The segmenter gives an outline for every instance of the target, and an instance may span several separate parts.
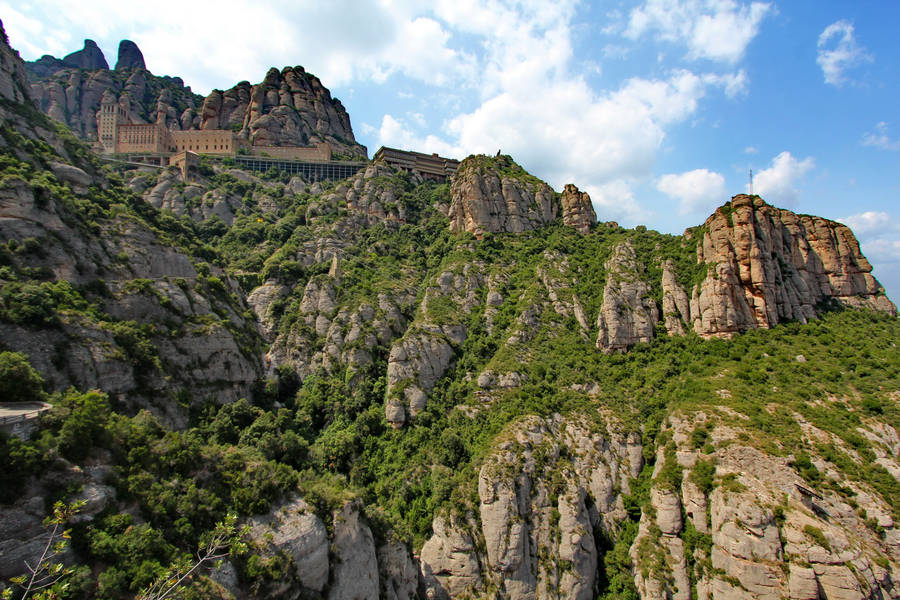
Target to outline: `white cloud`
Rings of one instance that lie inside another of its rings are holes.
[[[840,221],[848,226],[858,235],[865,235],[878,234],[893,231],[893,232],[900,231],[900,224],[892,220],[889,214],[883,211],[866,211],[840,219]]]
[[[900,239],[878,238],[865,241],[862,244],[866,257],[880,263],[896,263],[900,262]]]
[[[540,165],[540,174],[557,188],[569,182],[603,185],[614,181],[649,178],[668,126],[683,121],[696,111],[698,102],[711,87],[726,85],[720,81],[699,76],[687,71],[675,71],[662,80],[630,79],[618,90],[598,95],[579,78],[536,82],[543,92],[536,96],[519,89],[509,89],[485,101],[475,110],[451,120],[448,130],[468,152],[494,153],[498,148],[513,155],[528,168]]]
[[[754,146],[748,146],[744,149],[744,153],[749,155],[756,154],[760,151]]]
[[[733,64],[742,58],[749,44],[757,34],[762,20],[775,9],[771,3],[753,2],[748,5],[731,0],[647,0],[644,4],[631,10],[626,36],[635,39],[655,30],[659,39],[686,44],[690,58],[703,58]]]
[[[849,226],[859,241],[863,253],[875,267],[873,274],[884,286],[889,296],[896,302],[900,297],[900,221],[884,211],[869,210],[840,219],[838,220]]]
[[[839,85],[846,81],[845,71],[864,62],[869,62],[873,59],[867,53],[864,48],[858,45],[854,36],[854,26],[846,20],[839,20],[825,28],[818,38],[817,47],[817,63],[822,69],[826,84]]]
[[[724,178],[721,174],[704,169],[697,169],[680,174],[667,174],[659,178],[656,185],[658,190],[671,197],[679,200],[679,214],[684,215],[701,212],[708,214],[728,199]]]
[[[383,118],[377,135],[379,145],[405,149],[410,149],[427,153],[437,153],[445,156],[462,158],[465,154],[461,148],[453,145],[433,135],[417,135],[406,121],[387,114]]]
[[[652,213],[643,208],[636,200],[630,184],[626,180],[620,179],[601,185],[587,185],[582,189],[590,195],[599,222],[611,221],[622,222],[625,226],[645,223],[652,217]]]
[[[885,150],[893,151],[900,150],[900,140],[893,140],[888,136],[887,123],[883,121],[876,124],[874,131],[865,133],[862,139],[862,145],[878,148]]]
[[[232,85],[242,80],[260,81],[270,66],[282,67],[286,56],[322,78],[326,86],[335,87],[357,80],[383,81],[396,72],[432,86],[463,85],[476,74],[475,57],[451,46],[450,34],[439,21],[390,0],[275,1],[255,4],[246,0],[220,0],[212,11],[202,3],[180,4],[178,19],[159,19],[159,15],[137,3],[100,0],[82,4],[72,11],[69,0],[40,0],[14,9],[4,0],[0,0],[0,7],[9,31],[22,32],[11,41],[27,59],[36,59],[43,49],[59,55],[80,49],[80,41],[71,40],[70,30],[88,31],[103,49],[110,66],[115,64],[118,41],[124,37],[134,40],[143,52],[148,68],[156,74],[177,74],[202,93]],[[248,31],[264,30],[264,41]]]
[[[769,168],[760,171],[754,175],[753,191],[762,197],[768,202],[773,204],[790,207],[795,203],[799,192],[796,188],[800,181],[808,172],[814,168],[814,161],[811,156],[799,161],[785,150],[774,158]]]

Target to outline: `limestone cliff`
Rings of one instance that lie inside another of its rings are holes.
[[[66,68],[72,68],[89,70],[108,69],[108,65],[102,51],[92,39],[85,39],[82,50],[71,53],[60,59],[46,54],[36,61],[27,63],[27,68],[32,75],[39,77],[45,77],[51,75],[57,71]]]
[[[121,40],[118,49],[118,58],[115,67],[117,71],[133,69],[139,69],[144,70],[146,68],[143,56],[136,43],[130,40]]]
[[[324,87],[318,77],[308,73],[300,66],[269,70],[261,83],[254,85],[244,81],[225,91],[215,90],[204,100],[200,113],[200,129],[232,129],[256,145],[311,145],[317,142],[328,142],[335,152],[357,158],[366,158],[366,149],[355,141],[348,114],[339,100],[331,97],[330,91]]]
[[[637,587],[643,599],[692,598],[691,590],[701,599],[737,598],[751,600],[786,597],[792,600],[888,598],[900,597],[890,572],[900,557],[900,536],[884,498],[860,482],[843,479],[843,493],[829,492],[802,478],[788,458],[775,457],[746,442],[755,439],[741,426],[722,426],[722,415],[700,412],[670,416],[668,427],[672,442],[658,452],[651,499],[654,510],[643,515],[639,534],[632,547]],[[829,440],[843,452],[847,449],[838,437],[810,426],[797,415],[808,439]],[[693,430],[707,431],[711,442],[702,452],[691,443]],[[884,439],[875,431],[884,432],[885,424],[869,422],[862,431],[873,439]],[[827,458],[814,458],[813,462],[830,477],[839,476]],[[687,554],[688,539],[694,555]]]
[[[858,242],[848,227],[823,218],[797,214],[768,205],[760,197],[743,195],[737,196],[707,219],[702,228],[697,251],[698,262],[708,264],[708,274],[700,286],[694,289],[691,304],[691,318],[694,330],[705,336],[725,336],[755,328],[769,328],[788,319],[804,322],[817,315],[817,304],[832,300],[851,306],[866,306],[896,315],[896,308],[884,294],[883,289],[871,274],[872,267],[860,251]]]
[[[501,596],[510,600],[559,598],[593,599],[599,559],[595,531],[614,536],[625,514],[621,495],[629,493],[629,479],[638,475],[642,462],[639,438],[618,433],[614,424],[598,425],[579,417],[565,418],[557,416],[546,419],[529,417],[514,425],[480,468],[478,487],[479,504],[477,521],[435,519],[433,536],[425,543],[420,557],[423,584],[428,598],[456,598],[466,594],[478,597],[490,589],[502,589]],[[470,542],[474,539],[484,539],[481,550]]]

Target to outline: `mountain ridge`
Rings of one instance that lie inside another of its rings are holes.
[[[53,499],[88,501],[73,524],[69,598],[129,598],[176,562],[191,557],[203,535],[231,511],[249,526],[247,555],[232,554],[218,568],[199,570],[192,591],[210,598],[557,598],[732,599],[896,598],[900,549],[900,366],[896,351],[900,324],[848,227],[773,207],[756,197],[738,195],[681,237],[597,222],[587,195],[568,185],[559,194],[507,157],[469,157],[448,185],[373,163],[345,181],[310,182],[272,172],[260,176],[202,157],[193,169],[142,170],[103,164],[78,140],[31,105],[23,63],[8,45],[1,45],[0,370],[27,398],[54,404],[29,437],[0,437],[4,466],[0,488],[0,577],[14,576],[45,542],[44,512]]]
[[[333,98],[318,78],[298,66],[269,70],[261,83],[254,85],[244,81],[224,91],[216,89],[205,97],[193,93],[180,77],[156,76],[147,70],[142,53],[134,41],[122,40],[115,69],[110,70],[102,52],[92,40],[85,40],[85,48],[59,59],[47,55],[36,61],[24,63],[31,79],[32,96],[41,110],[56,120],[66,124],[83,140],[97,140],[96,116],[105,93],[110,93],[129,106],[129,116],[138,123],[160,123],[172,130],[221,129],[234,131],[245,140],[261,145],[282,146],[306,146],[328,141],[336,154],[354,158],[366,157],[367,149],[355,142],[349,117],[340,101]]]

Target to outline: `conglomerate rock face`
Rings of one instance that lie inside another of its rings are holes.
[[[896,308],[883,293],[883,289],[871,274],[872,267],[860,251],[858,242],[848,227],[823,218],[797,214],[768,205],[761,198],[742,194],[734,197],[730,203],[716,211],[704,224],[702,238],[698,246],[698,261],[709,265],[709,274],[692,296],[691,315],[694,330],[705,336],[725,336],[755,328],[767,328],[788,320],[804,322],[816,315],[816,305],[830,299],[852,306],[866,306],[896,315]]]
[[[652,511],[643,513],[639,533],[631,548],[636,588],[645,600],[690,599],[693,586],[697,598],[758,600],[788,598],[792,600],[891,598],[900,597],[887,566],[900,558],[900,534],[883,499],[850,485],[858,507],[856,511],[837,494],[821,495],[791,467],[789,458],[776,457],[740,442],[751,437],[744,430],[718,425],[720,417],[702,413],[669,416],[667,427],[673,441],[670,449],[659,448],[651,492]],[[702,452],[693,447],[690,437],[693,429],[709,425],[711,444]],[[715,466],[710,488],[700,489],[693,474],[701,462]],[[681,477],[674,482],[660,475],[669,461],[677,465]],[[707,543],[693,546],[694,556],[687,555],[688,528],[693,536],[707,536]],[[884,433],[884,423],[869,423],[862,431],[875,437]],[[827,470],[826,463],[816,460],[815,464]],[[824,432],[809,430],[816,438]],[[861,521],[870,518],[869,527]]]
[[[677,280],[672,261],[667,259],[663,265],[663,270],[661,284],[663,296],[661,310],[668,335],[684,335],[687,325],[690,321],[690,301],[686,293]]]
[[[143,55],[137,45],[129,40],[121,40],[115,70],[110,70],[100,49],[90,40],[86,40],[84,49],[60,59],[48,56],[26,64],[31,77],[30,89],[38,108],[54,119],[66,124],[82,139],[93,140],[97,138],[97,116],[104,94],[111,94],[127,107],[132,121],[136,123],[161,123],[171,130],[221,129],[234,131],[255,145],[270,146],[309,146],[326,141],[334,152],[349,158],[364,159],[367,154],[366,148],[355,141],[349,116],[340,101],[334,98],[317,77],[308,73],[301,67],[286,67],[282,70],[270,69],[262,83],[254,85],[244,81],[225,91],[213,90],[206,98],[192,93],[179,77],[157,77],[147,71]]]
[[[560,198],[562,208],[563,224],[573,227],[581,234],[585,234],[589,233],[591,227],[596,223],[597,219],[590,197],[586,192],[581,192],[574,184],[566,184]]]
[[[650,293],[650,287],[643,278],[643,268],[637,261],[635,253],[630,243],[624,242],[616,246],[611,258],[606,262],[607,278],[603,296],[603,302],[597,321],[598,335],[596,344],[598,348],[606,352],[626,350],[637,343],[651,341],[655,326],[659,319],[659,312],[655,302]]]
[[[429,598],[455,598],[467,593],[477,597],[491,587],[503,590],[503,597],[512,600],[557,598],[592,599],[599,558],[594,531],[614,535],[625,516],[621,495],[629,492],[629,479],[637,475],[642,463],[640,442],[636,437],[615,433],[615,427],[598,426],[580,418],[564,418],[557,416],[549,418],[530,417],[523,420],[486,459],[480,471],[478,489],[480,499],[478,521],[435,519],[433,536],[424,544],[420,559],[423,582]],[[484,539],[483,550],[470,541],[476,539]]]
[[[280,71],[274,68],[270,69],[261,83],[254,85],[244,81],[225,91],[214,90],[202,103],[200,129],[232,129],[238,131],[255,145],[270,145],[274,146],[293,145],[304,146],[327,141],[335,151],[363,159],[366,155],[366,149],[355,141],[348,114],[339,100],[332,98],[328,89],[324,87],[318,77],[308,73],[300,66],[284,68]]]
[[[493,159],[482,156],[468,157],[461,163],[451,183],[451,204],[449,208],[450,228],[453,233],[470,232],[481,238],[485,233],[519,233],[537,228],[556,220],[560,210],[559,201],[552,190],[547,184],[528,175],[507,156],[500,156]]]
[[[48,56],[26,64],[30,79],[31,95],[40,110],[52,118],[65,124],[82,139],[94,141],[97,137],[97,115],[105,95],[112,95],[128,110],[131,120],[136,123],[160,123],[172,130],[192,129],[201,125],[197,111],[203,98],[191,92],[179,77],[158,77],[146,70],[141,51],[134,42],[125,39],[120,43],[118,60],[115,70],[110,70],[101,50],[90,40],[86,40],[84,49],[60,59]]]
[[[144,58],[136,43],[130,40],[121,40],[118,49],[118,58],[115,67],[117,71],[132,69],[146,69]]]

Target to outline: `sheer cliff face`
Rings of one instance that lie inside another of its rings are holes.
[[[204,98],[192,92],[179,77],[158,77],[146,70],[140,51],[134,43],[124,39],[115,71],[109,69],[99,49],[89,44],[87,40],[85,49],[61,59],[46,56],[37,61],[26,63],[30,79],[31,95],[39,109],[52,118],[67,125],[76,135],[85,140],[95,140],[97,136],[97,115],[104,94],[112,94],[128,105],[132,120],[137,123],[161,123],[174,130],[197,128],[201,122],[197,111]]]
[[[39,108],[50,117],[67,125],[82,139],[93,140],[97,135],[96,117],[104,93],[111,93],[129,105],[131,118],[138,123],[160,123],[172,130],[223,129],[235,131],[256,145],[287,145],[306,146],[328,141],[335,153],[362,159],[367,157],[366,148],[355,141],[349,116],[339,100],[334,99],[318,78],[299,67],[286,67],[282,70],[270,69],[263,81],[256,86],[244,81],[225,91],[215,90],[206,98],[195,94],[178,77],[158,77],[146,70],[142,53],[134,42],[122,40],[115,70],[110,70],[101,52],[92,41],[86,40],[84,49],[60,59],[48,56],[27,64],[31,80],[31,94]]]
[[[131,407],[146,406],[150,398],[172,397],[182,389],[196,389],[196,397],[225,402],[247,395],[253,382],[262,375],[262,359],[255,345],[261,341],[254,321],[246,318],[247,305],[237,294],[240,288],[219,269],[206,264],[186,247],[172,243],[162,223],[142,207],[142,202],[120,183],[108,178],[78,142],[60,136],[47,118],[40,115],[26,93],[24,63],[6,44],[0,44],[0,97],[7,101],[0,109],[5,137],[14,149],[5,159],[16,167],[7,171],[0,188],[0,245],[15,248],[27,241],[31,250],[7,257],[0,279],[5,309],[34,302],[33,295],[42,296],[57,312],[50,316],[8,315],[0,324],[3,348],[25,353],[53,389],[102,389]],[[186,411],[175,403],[165,403],[155,408],[173,423],[182,423]],[[48,295],[48,289],[66,290]]]
[[[480,238],[486,233],[520,233],[538,228],[555,220],[559,213],[559,201],[552,190],[547,184],[528,175],[506,155],[492,159],[482,156],[468,157],[461,163],[451,185],[452,202],[449,208],[450,228],[453,233],[470,232]]]
[[[366,149],[355,141],[349,116],[340,101],[332,98],[330,92],[317,77],[308,73],[300,66],[281,69],[270,69],[261,83],[253,85],[243,81],[227,91],[214,90],[202,104],[200,129],[235,129],[256,145],[310,145],[319,142],[328,142],[336,152],[360,158],[366,158]]]
[[[728,204],[718,210],[704,223],[697,251],[698,261],[708,265],[708,276],[694,293],[691,303],[691,317],[695,331],[705,336],[725,336],[755,328],[767,328],[789,320],[804,322],[816,316],[816,306],[824,301],[833,300],[852,306],[865,306],[895,314],[896,308],[883,294],[883,289],[871,274],[872,267],[860,251],[858,242],[847,226],[821,218],[797,214],[768,205],[758,196],[737,195]]]

